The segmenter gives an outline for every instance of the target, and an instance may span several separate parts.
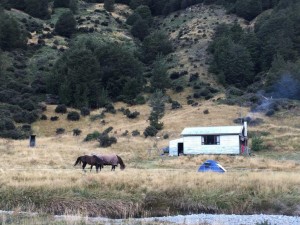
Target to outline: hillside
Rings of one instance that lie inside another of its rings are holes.
[[[182,4],[180,9],[165,6],[159,10],[152,5],[133,7],[133,1],[128,5],[116,3],[113,10],[108,11],[102,3],[90,3],[79,1],[72,19],[68,7],[55,7],[55,1],[48,5],[46,17],[33,15],[29,7],[6,8],[1,12],[0,19],[7,27],[20,25],[20,31],[12,29],[10,34],[21,32],[17,40],[5,44],[5,26],[0,26],[0,135],[0,151],[2,158],[0,169],[0,209],[64,215],[102,216],[113,218],[143,217],[198,213],[254,214],[261,213],[299,216],[300,126],[298,39],[297,14],[288,13],[292,22],[279,28],[271,20],[284,10],[292,10],[282,4],[267,6],[258,13],[243,15],[237,2],[234,10],[227,5],[203,4]],[[177,139],[184,127],[205,126],[223,126],[239,124],[242,117],[248,119],[249,129],[249,147],[258,151],[252,151],[250,156],[202,155],[171,157],[162,152],[170,140]],[[77,157],[83,155],[116,153],[125,161],[126,169],[122,172],[119,167],[113,173],[107,165],[97,174],[95,170],[83,172],[80,166],[73,167]],[[196,173],[198,166],[208,159],[215,159],[229,172],[223,175]],[[272,33],[272,28],[291,30],[295,29],[294,36],[290,39],[289,33],[269,42],[268,38],[259,42],[259,35]],[[106,147],[100,147],[99,134],[109,129],[108,137],[115,137],[116,143]],[[71,34],[62,33],[57,27],[60,20],[67,24],[76,24]],[[29,147],[29,134],[36,134],[36,147]],[[155,134],[145,137],[144,132],[150,125],[155,128]],[[74,121],[68,119],[70,112],[77,112],[81,119]],[[287,39],[291,41],[283,48],[274,49],[279,42],[287,43]],[[59,107],[68,109],[62,113],[55,112]],[[74,135],[74,130],[80,131],[80,135]],[[96,134],[93,140],[85,140]],[[130,25],[129,18],[136,21]],[[91,113],[84,116],[83,111]]]

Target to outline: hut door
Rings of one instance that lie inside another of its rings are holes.
[[[183,154],[183,143],[178,143],[178,156]]]

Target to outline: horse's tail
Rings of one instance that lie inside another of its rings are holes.
[[[124,170],[126,166],[125,165],[122,159],[121,158],[121,157],[117,156],[119,155],[116,155],[118,159],[118,161],[120,165],[120,169],[123,170]]]
[[[78,157],[74,165],[75,167],[78,163],[81,164],[81,157]]]

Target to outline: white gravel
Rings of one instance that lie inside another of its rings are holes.
[[[193,215],[188,215],[184,216],[180,215],[176,216],[160,217],[140,218],[136,219],[133,218],[129,219],[110,219],[99,217],[85,218],[86,221],[93,222],[100,222],[108,225],[143,224],[143,222],[151,223],[151,221],[162,222],[165,224],[170,224],[193,225],[198,225],[203,224],[208,225],[256,225],[257,223],[268,222],[266,225],[300,225],[300,217],[291,216],[275,215],[266,215],[262,214],[250,215],[242,215],[208,214],[195,214]],[[60,216],[56,216],[56,219],[63,220],[67,220],[72,221],[80,219],[80,217]]]
[[[253,225],[267,221],[266,225],[300,225],[300,216],[269,215],[262,214],[248,215],[240,215],[210,214],[195,214],[191,215],[184,215],[161,217],[138,218],[124,219],[111,219],[100,217],[87,217],[67,215],[60,215],[54,216],[56,220],[62,220],[71,222],[74,221],[86,221],[92,223],[102,223],[106,225],[120,225],[137,224],[143,224],[143,222],[151,223],[151,221],[160,222],[164,222],[164,224],[170,224],[193,225],[199,225],[203,224],[208,225]],[[13,211],[1,211],[0,209],[0,214],[13,214]],[[32,213],[20,212],[32,216],[38,216],[38,213]]]
[[[254,225],[257,223],[268,221],[268,225],[300,225],[300,217],[289,216],[277,215],[265,215],[261,214],[253,215],[228,215],[220,214],[216,215],[212,214],[194,214],[196,215],[179,216],[175,216],[155,218],[155,220],[165,221],[178,224],[185,224],[194,225],[198,224],[205,223],[213,225]],[[147,218],[143,220],[148,220]]]

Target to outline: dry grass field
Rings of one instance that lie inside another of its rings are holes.
[[[195,126],[233,125],[233,119],[247,114],[249,109],[218,104],[213,101],[206,101],[196,108],[185,104],[182,109],[172,110],[168,106],[163,120],[165,128],[155,138],[133,137],[131,131],[138,129],[141,133],[148,124],[146,120],[151,110],[146,106],[133,106],[130,111],[137,110],[142,114],[136,119],[128,119],[120,111],[114,114],[106,114],[104,126],[97,120],[92,122],[89,116],[83,117],[77,122],[69,122],[64,115],[54,113],[55,106],[47,106],[46,114],[48,118],[55,115],[59,116],[59,120],[53,122],[49,120],[36,122],[33,127],[37,136],[36,147],[30,149],[28,140],[16,141],[1,139],[0,151],[2,157],[0,169],[0,208],[6,210],[29,211],[56,214],[77,214],[95,216],[104,216],[116,218],[125,217],[168,215],[180,213],[202,212],[215,213],[271,213],[299,215],[300,189],[300,168],[299,157],[292,160],[280,160],[266,155],[275,156],[281,152],[299,155],[299,146],[295,140],[299,139],[299,130],[295,114],[288,116],[290,112],[286,112],[284,118],[279,115],[272,119],[260,114],[254,115],[264,120],[262,125],[249,128],[250,132],[261,131],[271,132],[268,136],[263,137],[268,144],[268,148],[249,157],[243,156],[232,156],[210,155],[170,157],[166,155],[161,156],[160,148],[167,146],[170,139],[177,138],[184,127]],[[78,156],[93,153],[116,153],[122,157],[127,167],[123,172],[118,167],[114,173],[107,166],[97,175],[95,170],[84,173],[79,166],[74,169],[73,164]],[[94,131],[101,131],[110,126],[114,128],[110,134],[116,137],[119,142],[107,148],[100,148],[98,141],[86,142],[82,141],[86,135]],[[215,159],[229,171],[225,174],[196,173],[197,168],[207,159]],[[79,136],[72,136],[72,130],[76,128],[81,129],[83,133]],[[55,135],[56,128],[65,128],[66,134]],[[127,106],[117,102],[116,109]],[[169,139],[162,139],[163,134],[169,134]],[[122,136],[125,130],[129,130],[129,135]],[[209,109],[209,114],[202,113],[204,109]],[[284,141],[279,142],[275,140],[285,137]],[[98,110],[91,113],[96,114],[101,112]]]

